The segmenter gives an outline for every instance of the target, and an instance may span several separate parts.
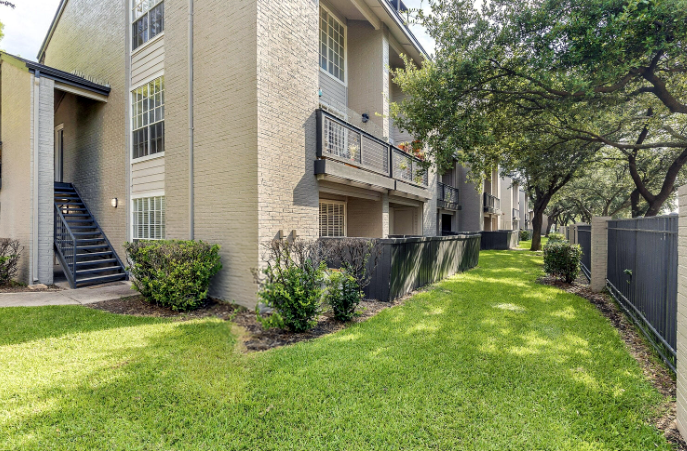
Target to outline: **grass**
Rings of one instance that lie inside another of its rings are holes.
[[[0,309],[0,449],[71,450],[457,450],[670,450],[663,436],[646,422],[663,400],[652,388],[610,324],[585,300],[533,281],[541,272],[541,253],[490,251],[481,254],[480,267],[435,285],[398,308],[387,310],[366,322],[316,340],[261,353],[241,354],[231,323],[209,319],[180,322],[160,319],[119,316],[77,306]]]
[[[529,250],[531,246],[531,239],[523,242],[522,239],[519,243],[519,248],[521,249],[525,249]],[[548,238],[542,236],[541,240],[541,244],[542,250],[548,241]]]

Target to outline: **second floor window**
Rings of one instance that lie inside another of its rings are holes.
[[[346,30],[343,24],[340,22],[324,8],[320,8],[320,68],[342,82],[346,83],[345,72],[345,48]]]
[[[160,77],[132,91],[132,135],[133,151],[132,158],[138,158],[163,152],[165,147],[164,132],[164,77]]]
[[[132,51],[159,34],[164,30],[164,2],[157,0],[134,0],[132,34]]]

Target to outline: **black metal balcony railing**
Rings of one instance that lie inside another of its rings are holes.
[[[337,160],[352,166],[423,187],[428,187],[428,172],[423,168],[421,160],[345,121],[321,109],[317,109],[317,116],[318,120],[317,129],[318,142],[317,147],[317,157]]]
[[[484,205],[484,212],[493,213],[500,211],[500,199],[488,193],[484,193],[483,197]]]
[[[437,190],[437,195],[440,209],[441,208],[456,210],[458,209],[459,201],[459,191],[458,189],[438,181]]]

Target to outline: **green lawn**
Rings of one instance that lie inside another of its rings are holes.
[[[541,254],[512,251],[482,252],[479,268],[443,282],[414,297],[402,307],[387,310],[370,320],[324,338],[262,353],[240,354],[231,323],[208,319],[185,322],[118,316],[78,306],[0,309],[0,449],[165,450],[464,450],[670,450],[662,435],[646,423],[663,399],[650,385],[610,324],[585,300],[533,282],[541,272]]]
[[[529,250],[531,246],[531,240],[523,241],[521,240],[519,243],[519,248],[521,249],[525,249]],[[548,242],[548,238],[542,236],[541,243],[542,248]]]

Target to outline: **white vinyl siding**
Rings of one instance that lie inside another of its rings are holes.
[[[132,194],[139,195],[154,192],[164,192],[165,186],[165,157],[162,156],[158,158],[154,158],[133,162],[131,174],[132,186]]]
[[[335,110],[342,112],[347,111],[347,87],[333,79],[332,77],[320,71],[319,77],[320,89],[322,93],[320,100],[321,103],[330,107]]]
[[[165,238],[165,196],[158,196],[156,197],[150,197],[133,199],[133,206],[132,210],[133,218],[133,239],[157,240]]]
[[[320,6],[320,68],[342,82],[346,84],[346,27],[337,19],[324,8]]]
[[[145,81],[150,79],[157,74],[161,73],[164,69],[164,55],[165,57],[164,36],[132,55],[131,62],[131,82],[132,86],[136,86]]]
[[[322,200],[319,203],[319,220],[320,236],[325,237],[341,237],[346,236],[346,206],[345,202]]]

